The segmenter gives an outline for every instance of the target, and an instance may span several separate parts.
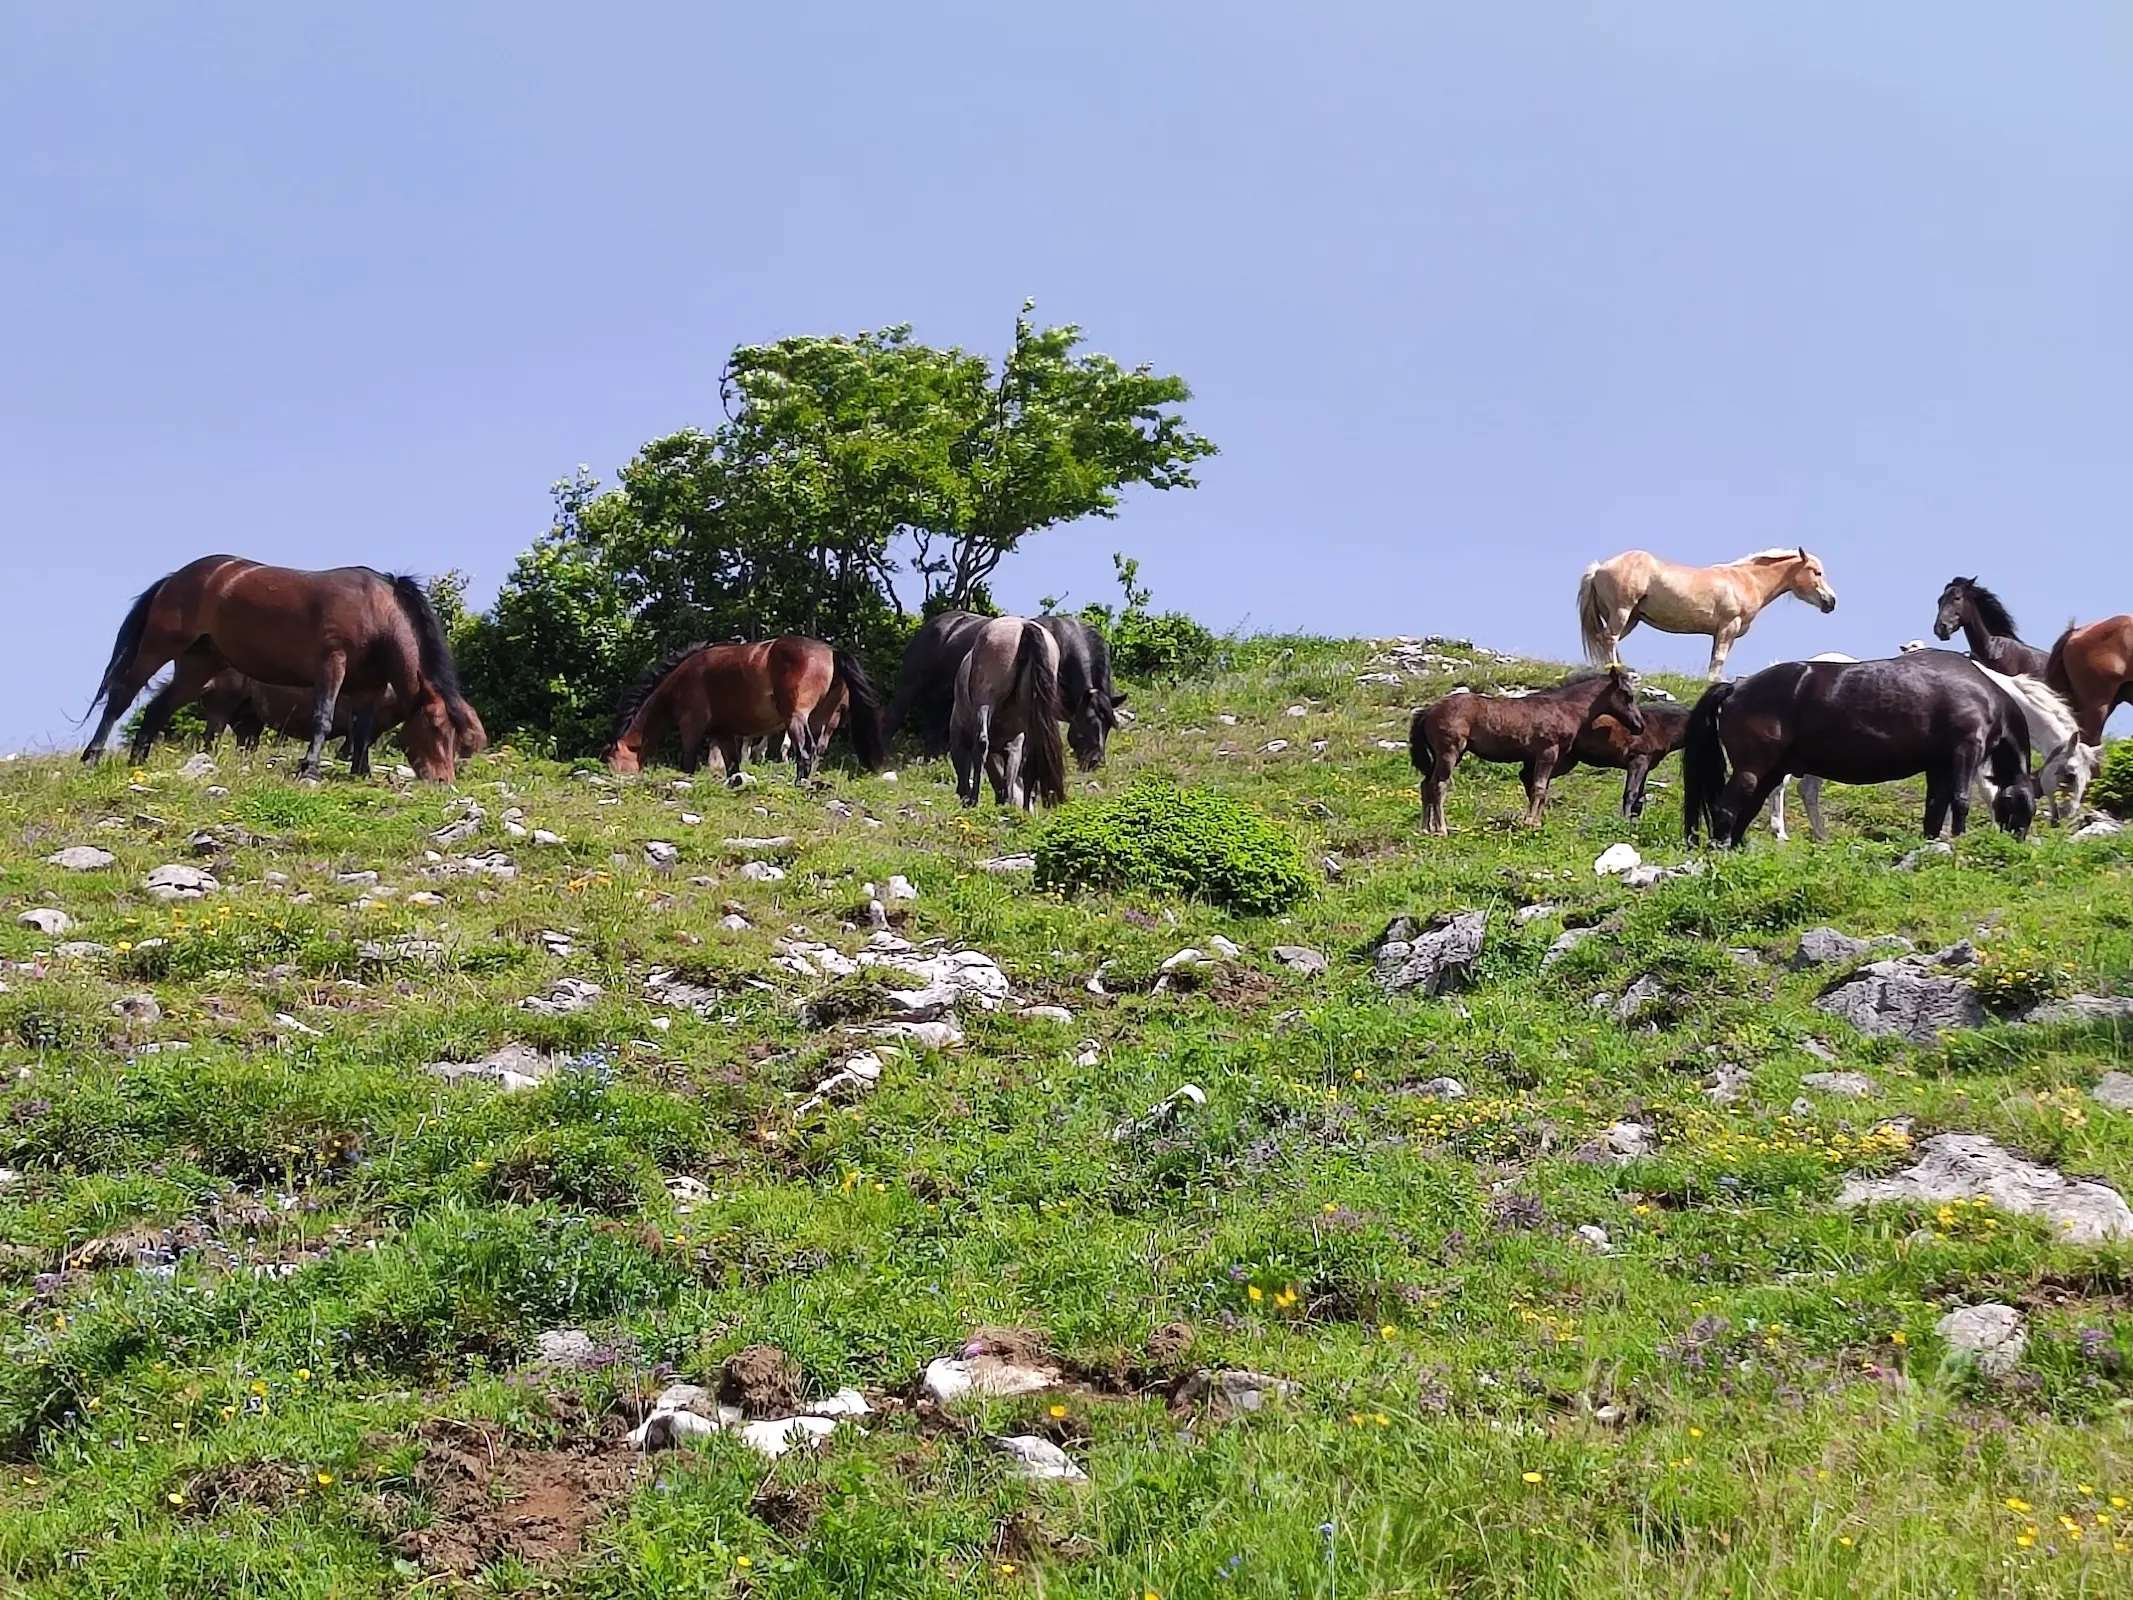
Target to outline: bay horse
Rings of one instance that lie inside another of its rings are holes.
[[[1694,568],[1668,562],[1641,550],[1628,551],[1588,567],[1579,582],[1578,609],[1581,634],[1588,659],[1596,664],[1619,665],[1619,642],[1641,622],[1666,633],[1711,635],[1713,642],[1707,677],[1716,682],[1732,647],[1762,611],[1782,595],[1791,594],[1829,614],[1838,603],[1820,562],[1803,548],[1768,550],[1727,563]]]
[[[957,671],[987,619],[968,611],[948,611],[933,616],[912,636],[900,664],[896,689],[884,718],[889,737],[915,724],[926,759],[938,759],[947,753]],[[1106,757],[1108,736],[1131,716],[1121,711],[1128,698],[1114,683],[1108,645],[1102,633],[1079,618],[1055,614],[1032,619],[1052,635],[1059,653],[1059,698],[1068,725],[1067,740],[1082,771],[1099,769]]]
[[[2070,625],[2050,649],[2044,674],[2046,682],[2072,704],[2082,744],[2100,746],[2105,725],[2116,705],[2133,703],[2133,614],[2125,614],[2084,625]]]
[[[1633,676],[1617,665],[1601,671],[1576,673],[1556,685],[1521,696],[1479,694],[1460,690],[1416,712],[1410,725],[1410,761],[1419,775],[1424,832],[1448,836],[1443,795],[1463,755],[1470,752],[1485,760],[1519,762],[1528,805],[1524,820],[1528,826],[1540,823],[1553,774],[1574,764],[1573,749],[1589,724],[1606,715],[1634,736],[1644,733],[1646,720],[1636,701]]]
[[[695,772],[712,744],[718,748],[730,785],[740,785],[744,741],[781,734],[790,740],[798,781],[805,782],[812,774],[831,733],[847,719],[856,755],[868,772],[880,771],[888,759],[875,694],[858,660],[848,652],[804,636],[790,635],[757,642],[693,643],[658,662],[620,697],[605,757],[611,772],[636,774],[670,727],[680,730],[683,771]]]
[[[1059,647],[1053,635],[1037,621],[1010,616],[987,620],[980,627],[957,668],[949,745],[956,772],[958,796],[966,807],[978,804],[981,779],[989,777],[997,803],[1031,809],[1038,801],[1056,805],[1066,798],[1065,753],[1059,730]]]
[[[2003,675],[2045,677],[2049,652],[2021,641],[2017,626],[2004,603],[1974,577],[1950,579],[1939,598],[1933,630],[1936,637],[1945,642],[1960,628],[1972,659]]]
[[[2027,727],[2017,703],[1966,659],[1948,652],[1925,651],[1883,661],[1780,663],[1739,681],[1711,684],[1693,708],[1683,751],[1683,830],[1693,842],[1706,827],[1720,846],[1739,846],[1762,803],[1787,774],[1810,775],[1847,783],[1881,783],[1925,774],[1927,784],[1924,837],[1937,838],[1948,822],[1959,836],[1967,826],[1970,787],[1983,769],[1994,781],[1993,813],[2002,830],[2023,837],[2034,819],[2038,790],[2029,770],[2030,747]]]
[[[131,758],[142,762],[176,708],[193,700],[218,673],[231,669],[264,683],[310,692],[310,745],[298,771],[316,779],[337,706],[345,699],[358,716],[371,716],[388,690],[408,707],[402,737],[411,763],[423,778],[452,782],[460,753],[477,747],[479,722],[464,697],[444,632],[419,581],[358,566],[306,572],[224,555],[205,556],[157,580],[139,595],[122,623],[90,708],[104,711],[81,759],[94,763],[102,754],[111,729],[158,670],[175,661],[171,681],[146,710],[135,732]],[[369,771],[366,738],[352,754],[351,771],[360,777]]]
[[[1595,716],[1580,729],[1568,755],[1553,771],[1557,777],[1581,764],[1626,772],[1619,815],[1633,819],[1641,816],[1645,805],[1647,777],[1651,768],[1682,745],[1690,715],[1686,708],[1648,706],[1641,708],[1644,727],[1634,732],[1610,712]]]

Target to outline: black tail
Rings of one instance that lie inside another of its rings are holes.
[[[420,580],[402,574],[391,579],[397,604],[416,635],[422,677],[442,696],[455,736],[465,748],[480,726],[464,696],[445,633]]]
[[[170,574],[154,582],[138,596],[121,624],[106,669],[84,715],[84,721],[112,694],[139,647],[146,630],[148,617],[156,597]]]
[[[848,700],[847,723],[855,750],[863,766],[870,772],[879,772],[888,762],[888,748],[876,693],[857,658],[847,651],[835,650],[833,682],[843,684]]]
[[[1052,805],[1064,802],[1067,792],[1065,752],[1060,731],[1061,710],[1056,666],[1049,633],[1033,621],[1024,623],[1015,666],[1015,682],[1030,696],[1025,707],[1025,732],[1022,777],[1024,792]]]
[[[1683,820],[1686,839],[1694,843],[1706,826],[1716,830],[1716,808],[1728,781],[1728,768],[1718,725],[1721,710],[1738,685],[1729,681],[1711,684],[1692,708],[1682,747]]]
[[[1409,749],[1411,764],[1425,781],[1431,776],[1436,762],[1435,754],[1428,740],[1425,720],[1428,708],[1415,712],[1410,724]]]

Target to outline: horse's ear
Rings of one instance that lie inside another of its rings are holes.
[[[1798,553],[1801,560],[1805,560],[1811,559],[1808,554],[1804,546],[1801,546]]]

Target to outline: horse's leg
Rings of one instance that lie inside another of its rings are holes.
[[[1722,674],[1726,660],[1734,643],[1745,629],[1738,622],[1721,625],[1713,634],[1713,643],[1707,677],[1709,681],[1718,681]]]
[[[178,707],[176,696],[179,686],[175,679],[149,701],[143,710],[137,733],[135,752],[132,758],[137,765],[143,757],[139,752],[139,731],[153,729],[159,732],[167,726]],[[208,741],[212,744],[212,733]]]
[[[819,746],[810,722],[812,711],[803,711],[795,707],[787,721],[783,737],[789,740],[794,755],[797,782],[805,783],[812,774],[819,755]]]
[[[1800,776],[1798,781],[1801,799],[1809,819],[1811,839],[1816,842],[1827,842],[1828,831],[1821,807],[1822,779],[1812,774]]]
[[[312,737],[306,754],[299,766],[299,776],[315,779],[320,776],[323,750],[330,733],[336,704],[345,676],[347,665],[345,653],[334,651],[324,656],[318,664],[312,718]]]
[[[353,711],[345,752],[349,761],[351,776],[368,777],[371,773],[370,751],[375,735],[375,705],[367,704]]]
[[[1528,786],[1529,805],[1525,821],[1528,826],[1538,826],[1542,819],[1558,754],[1553,750],[1545,750],[1527,765],[1534,776]]]
[[[1026,733],[1019,733],[1002,743],[995,744],[992,756],[992,778],[997,803],[1028,811],[1034,804],[1021,766],[1027,739]]]
[[[1786,793],[1791,780],[1787,778],[1781,778],[1774,792],[1771,802],[1771,823],[1775,837],[1780,842],[1787,842],[1789,838],[1786,826]]]
[[[739,737],[725,734],[713,735],[711,740],[719,750],[726,775],[726,782],[729,787],[740,788],[743,782],[743,742]]]
[[[1648,757],[1639,755],[1631,757],[1625,780],[1622,814],[1631,819],[1640,818],[1646,802],[1646,782],[1651,762]]]
[[[130,757],[137,766],[145,760],[156,739],[166,730],[176,710],[198,698],[208,682],[223,665],[219,656],[205,644],[197,644],[178,657],[170,682],[147,706],[136,729]]]
[[[148,683],[161,668],[178,657],[183,647],[181,642],[170,638],[151,624],[144,633],[130,666],[112,686],[93,734],[81,752],[81,760],[92,764],[102,756],[111,731],[123,717]],[[177,708],[174,701],[164,719]]]
[[[1739,848],[1761,805],[1761,798],[1769,783],[1769,774],[1747,767],[1737,767],[1713,808],[1711,833],[1714,841],[1729,847]]]

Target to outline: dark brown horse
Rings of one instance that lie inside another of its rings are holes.
[[[847,715],[855,751],[867,771],[879,771],[888,758],[875,694],[856,658],[823,642],[797,635],[750,643],[697,644],[677,652],[657,664],[621,697],[606,758],[612,772],[637,773],[669,728],[680,730],[683,770],[695,772],[710,745],[718,747],[730,784],[740,783],[743,741],[782,733],[791,739],[798,780],[809,779],[832,732]]]
[[[1439,835],[1449,834],[1444,812],[1444,793],[1461,758],[1469,751],[1486,760],[1519,762],[1529,804],[1525,820],[1530,826],[1540,822],[1553,773],[1576,762],[1572,750],[1589,723],[1602,716],[1612,717],[1632,735],[1643,733],[1646,720],[1636,702],[1633,677],[1618,666],[1603,671],[1574,674],[1553,687],[1518,696],[1457,692],[1416,713],[1411,724],[1409,746],[1412,763],[1419,774],[1424,830]]]
[[[2049,652],[2021,641],[2016,623],[2002,601],[1974,578],[1954,578],[1947,583],[1938,603],[1933,633],[1944,642],[1961,629],[1971,658],[2004,675],[2043,677]]]
[[[255,750],[266,735],[282,740],[309,738],[313,697],[306,691],[259,682],[231,669],[215,674],[196,699],[203,719],[203,745],[211,748],[228,729],[241,750]],[[389,687],[368,712],[352,707],[345,695],[337,704],[328,736],[344,740],[343,757],[354,762],[363,758],[372,740],[389,734],[405,722],[405,706]],[[467,724],[459,731],[458,754],[461,759],[480,753],[489,744],[485,729],[469,705]],[[166,718],[178,709],[168,686],[151,703],[148,712]]]
[[[2100,745],[2105,724],[2117,705],[2133,703],[2133,613],[2069,627],[2052,646],[2044,674],[2047,685],[2066,699],[2073,708],[2080,740],[2086,745]]]
[[[158,580],[139,596],[125,619],[91,705],[104,711],[82,758],[93,763],[102,753],[111,729],[158,670],[174,662],[172,681],[144,713],[133,740],[133,760],[142,761],[177,706],[189,703],[220,672],[231,669],[267,684],[310,691],[311,743],[299,771],[316,778],[336,708],[345,699],[359,716],[370,717],[388,690],[409,708],[402,737],[412,765],[424,778],[452,781],[460,751],[475,748],[479,723],[464,699],[443,630],[418,580],[357,567],[310,571],[268,566],[231,555],[206,556]],[[366,739],[353,754],[352,771],[368,773]]]
[[[1683,744],[1689,720],[1687,708],[1642,707],[1643,729],[1634,732],[1612,714],[1597,715],[1580,730],[1569,755],[1556,766],[1554,776],[1559,776],[1580,764],[1626,771],[1620,814],[1626,818],[1640,817],[1646,801],[1646,782],[1650,769]]]

